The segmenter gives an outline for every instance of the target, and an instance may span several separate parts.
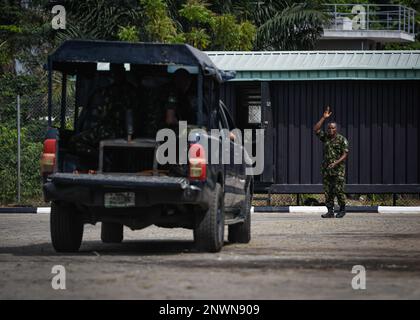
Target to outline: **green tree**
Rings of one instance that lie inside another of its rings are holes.
[[[142,14],[145,22],[144,29],[144,40],[154,42],[172,43],[183,42],[183,37],[178,32],[177,27],[175,23],[169,15],[168,7],[166,3],[162,0],[140,0],[140,4],[143,9]]]
[[[260,50],[292,50],[313,49],[323,31],[323,26],[327,21],[328,17],[323,11],[318,2],[310,0],[303,3],[295,3],[284,0],[268,0],[258,4],[254,16],[254,21],[257,26],[256,48]]]
[[[122,27],[128,27],[139,24],[140,18],[140,11],[136,0],[90,0],[78,1],[66,0],[62,2],[66,10],[66,29],[56,31],[57,38],[60,42],[69,39],[117,40]]]
[[[255,37],[256,32],[256,28],[253,24],[248,21],[243,22],[239,24],[236,21],[236,17],[230,14],[226,14],[215,17],[212,23],[212,30],[213,34],[212,49],[215,50],[242,50],[244,51],[251,50],[253,46],[253,41]]]
[[[180,16],[184,21],[183,25],[184,27],[184,34],[186,42],[199,49],[205,49],[209,46],[210,42],[210,36],[208,32],[209,28],[212,24],[214,20],[214,13],[208,9],[208,4],[203,1],[199,0],[187,0],[187,1],[178,12]]]
[[[250,21],[244,20],[238,24],[237,19],[233,14],[225,14],[219,15],[210,10],[210,5],[201,0],[188,0],[179,11],[180,17],[184,19],[183,24],[185,32],[185,37],[188,43],[200,49],[221,50],[251,50],[253,46],[256,30],[255,26]]]

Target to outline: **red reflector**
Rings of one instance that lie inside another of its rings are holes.
[[[56,139],[46,139],[44,142],[43,152],[41,156],[41,172],[44,176],[44,174],[52,173],[54,170],[56,159]]]
[[[44,142],[44,147],[43,151],[44,153],[55,154],[56,152],[56,139],[46,139]]]
[[[206,174],[206,158],[205,151],[202,145],[198,144],[194,144],[190,146],[189,153],[189,178],[192,180],[198,180],[202,181],[206,180],[207,175]]]

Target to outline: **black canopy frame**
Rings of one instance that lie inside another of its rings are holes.
[[[67,40],[48,57],[48,125],[51,126],[52,122],[52,75],[53,71],[62,71],[62,86],[66,85],[67,75],[76,75],[77,73],[96,70],[97,63],[148,65],[198,67],[198,79],[197,83],[198,103],[198,122],[201,123],[203,118],[203,81],[204,77],[209,77],[218,83],[222,83],[235,77],[235,72],[225,71],[220,70],[215,66],[207,55],[199,50],[189,45],[183,44],[139,43],[108,41]],[[63,122],[63,102],[61,108],[61,122]],[[61,93],[66,94],[64,87]],[[65,101],[65,97],[62,97],[62,101]]]

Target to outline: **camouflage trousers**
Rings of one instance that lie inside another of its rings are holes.
[[[344,191],[345,177],[341,175],[336,175],[332,176],[328,175],[323,175],[323,184],[325,196],[325,201],[327,208],[334,208],[334,198],[337,197],[337,200],[340,207],[345,205],[345,193]]]

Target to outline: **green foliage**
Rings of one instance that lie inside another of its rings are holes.
[[[208,32],[209,26],[213,23],[214,19],[214,14],[207,8],[208,4],[200,0],[188,0],[177,13],[185,20],[184,25],[184,35],[186,42],[197,48],[202,49],[206,49],[209,45],[211,40]]]
[[[62,2],[66,9],[67,17],[66,30],[58,30],[56,34],[59,41],[71,39],[88,39],[115,40],[119,39],[120,26],[134,25],[137,24],[140,18],[140,12],[135,1],[121,0],[116,1],[106,0],[91,0],[77,1],[67,0]]]
[[[10,128],[0,123],[0,202],[2,205],[16,203],[17,189],[17,130],[14,128]],[[24,127],[21,132],[21,178],[22,202],[24,203],[41,196],[41,179],[39,169],[39,161],[42,149],[42,143],[29,142],[27,131]]]
[[[214,18],[212,25],[213,38],[212,47],[213,50],[251,50],[253,45],[253,41],[255,37],[256,33],[256,28],[253,24],[248,21],[242,22],[241,24],[237,24],[235,16],[228,14],[224,14],[226,15],[221,15]]]
[[[181,9],[179,11],[180,16],[185,18],[187,21],[193,25],[208,24],[212,23],[214,14],[211,10],[208,9],[208,4],[200,0],[188,0],[187,3],[183,4]]]
[[[146,41],[156,42],[171,43],[176,42],[176,39],[179,39],[177,29],[173,20],[169,16],[168,8],[166,3],[162,0],[140,0],[140,4],[143,9],[143,16],[145,21]]]
[[[186,42],[200,49],[221,50],[251,50],[253,46],[256,30],[255,26],[249,21],[245,21],[238,23],[236,17],[232,14],[227,14],[217,15],[209,9],[209,4],[201,0],[188,0],[178,12],[181,18],[185,20],[184,25]]]
[[[206,49],[208,46],[210,42],[210,37],[207,33],[205,29],[193,27],[190,32],[184,34],[187,43],[188,43],[197,48],[202,49]]]
[[[314,1],[307,1],[304,3],[292,3],[282,0],[268,0],[258,6],[255,12],[254,19],[258,28],[256,42],[256,47],[261,50],[292,50],[313,49],[323,31],[323,26],[327,21],[328,17],[321,9],[318,2]]]
[[[125,26],[120,26],[119,30],[118,35],[119,40],[123,41],[134,42],[138,42],[139,40],[139,35],[137,30],[136,27],[132,26],[124,27]]]
[[[42,7],[42,0],[40,4],[40,8],[36,10],[31,8],[27,9],[20,6],[20,1],[14,1],[0,0],[0,74],[13,71],[13,59],[18,57],[26,51],[27,52],[37,46],[41,46],[41,44],[50,42],[52,33],[50,28],[45,28],[48,23],[49,13],[41,9]]]
[[[17,76],[11,73],[6,73],[0,76],[0,106],[1,104],[0,113],[0,122],[3,123],[16,122],[16,103],[17,95],[31,92],[33,96],[26,98],[32,101],[37,94],[42,94],[42,90],[39,79],[30,75],[21,75]],[[22,119],[24,123],[31,118],[30,115],[30,110],[22,110]]]

